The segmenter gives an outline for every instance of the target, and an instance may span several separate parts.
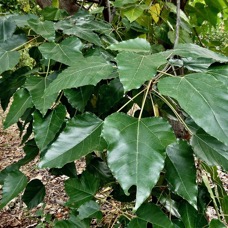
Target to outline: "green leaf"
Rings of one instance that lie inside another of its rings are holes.
[[[126,195],[129,195],[128,191],[131,186],[135,185],[137,188],[135,209],[137,209],[146,199],[150,194],[152,189],[157,182],[161,171],[163,169],[165,157],[165,148],[171,143],[175,141],[175,137],[167,122],[159,118],[145,118],[140,120],[120,113],[115,113],[112,115],[107,117],[104,122],[103,135],[108,144],[108,163],[112,172],[119,182]]]
[[[225,220],[228,224],[228,195],[226,194],[221,200],[220,198],[222,210],[225,218]],[[222,186],[223,187],[220,186],[219,185],[220,189],[224,187]],[[223,191],[225,190],[223,189],[222,189]]]
[[[20,167],[21,166],[17,163],[12,163],[14,164],[11,164],[2,170],[1,169],[0,176],[0,185],[3,185],[4,183],[4,181],[8,175],[10,173],[14,171],[18,171]]]
[[[145,221],[139,218],[133,218],[128,225],[128,228],[147,228],[148,226],[147,225],[147,221]]]
[[[12,69],[19,61],[20,56],[19,52],[15,51],[7,51],[3,49],[0,46],[0,74],[5,71],[8,70]]]
[[[185,228],[190,228],[195,227],[197,217],[197,213],[195,209],[190,205],[187,203],[182,203],[180,209],[179,208],[179,212],[181,215],[181,219],[185,226]]]
[[[27,90],[22,88],[15,93],[13,97],[13,101],[8,114],[4,122],[4,126],[5,130],[7,128],[18,121],[21,116],[23,115],[27,108],[29,108],[33,106],[32,104],[32,100]]]
[[[56,76],[55,74],[52,74],[46,77],[34,76],[32,76],[28,77],[26,81],[25,86],[28,90],[29,91],[32,98],[32,100],[35,106],[42,114],[44,116],[49,108],[51,107],[56,99],[58,94],[57,93],[53,93],[50,95],[48,96],[44,94],[45,90],[49,85],[54,80]]]
[[[172,144],[167,147],[166,151],[167,153],[166,164],[165,169],[166,167],[166,178],[170,185],[172,190],[189,202],[191,205],[197,209],[197,196],[198,192],[196,182],[196,169],[194,163],[193,151],[192,150],[190,146],[184,141],[179,141],[178,143]]]
[[[8,39],[12,36],[16,29],[16,25],[12,18],[13,17],[1,17],[0,20],[0,42],[6,41]]]
[[[103,123],[100,119],[93,115],[89,113],[82,114],[84,115],[77,116],[69,121],[66,126],[62,133],[61,132],[57,139],[50,147],[42,158],[39,164],[40,167],[61,167],[67,163],[73,161],[82,157],[95,150],[103,150],[106,146],[103,140],[100,136],[101,132],[101,128]]]
[[[40,151],[43,151],[52,140],[54,140],[55,136],[61,128],[64,121],[66,115],[66,111],[63,105],[59,105],[58,107],[53,110],[47,116],[43,117],[42,116],[38,111],[34,112],[34,124],[33,122],[34,133],[35,139]]]
[[[79,179],[73,178],[71,178],[65,181],[65,190],[69,198],[68,204],[72,205],[73,206],[78,207],[84,203],[90,201],[96,193],[99,187],[99,179],[95,178],[94,175],[91,174],[87,172],[83,172]]]
[[[24,151],[26,155],[20,160],[18,162],[19,165],[22,166],[28,163],[34,159],[39,153],[39,149],[36,144],[34,139],[32,139],[26,142],[24,147],[23,148]]]
[[[78,61],[72,66],[68,68],[58,75],[57,79],[54,80],[47,89],[45,94],[48,96],[54,93],[58,92],[63,89],[72,88],[76,87],[75,88],[87,85],[96,85],[100,80],[109,78],[110,74],[112,73],[113,69],[112,65],[107,63],[102,57],[94,56],[86,58],[82,58]]]
[[[68,89],[64,90],[64,94],[68,100],[69,102],[72,106],[73,107],[81,112],[84,112],[85,107],[87,104],[94,90],[94,86],[88,85],[89,86],[85,86],[74,89]]]
[[[152,223],[153,227],[156,228],[174,228],[174,226],[172,223],[162,210],[157,206],[151,203],[146,203],[148,204],[143,204],[136,212],[137,216],[141,219],[148,222]]]
[[[123,9],[122,11],[123,15],[127,17],[127,18],[130,22],[130,23],[136,20],[142,15],[144,11],[147,7],[146,5],[141,5],[135,4],[131,7],[128,7]]]
[[[132,39],[113,44],[108,47],[108,49],[113,50],[122,51],[126,51],[140,53],[150,53],[151,51],[150,43],[145,39],[141,38],[134,38],[136,39]]]
[[[208,133],[227,145],[228,141],[228,118],[225,117],[228,111],[227,101],[228,99],[228,91],[225,85],[209,75],[204,73],[197,73],[193,74],[190,74],[183,77],[171,77],[161,79],[158,84],[159,91],[164,95],[167,95],[174,98],[178,101],[180,105],[191,117],[196,123]]]
[[[179,56],[188,58],[199,59],[208,59],[210,60],[210,64],[208,61],[208,68],[209,66],[209,65],[215,62],[225,63],[228,62],[228,57],[227,57],[224,55],[217,53],[205,48],[199,46],[194,44],[179,44],[175,49],[164,52],[162,53],[165,54],[167,57],[167,54],[179,55]]]
[[[27,179],[25,175],[22,172],[18,171],[14,171],[10,173],[9,173],[5,179],[4,181],[3,190],[3,194],[2,199],[0,203],[0,209],[1,209],[14,198],[22,191],[23,191],[25,187],[27,184]]]
[[[220,220],[216,219],[212,219],[209,225],[209,228],[226,228],[226,227]]]
[[[108,112],[115,104],[119,102],[122,97],[123,99],[124,93],[123,86],[120,82],[119,78],[117,78],[113,80],[107,85],[103,85],[99,88],[98,95],[98,99],[97,104],[96,106],[99,112],[99,114],[102,114]]]
[[[38,20],[38,16],[33,14],[24,14],[24,15],[22,14],[18,15],[20,14],[16,14],[12,15],[12,17],[18,27],[23,28],[27,26],[29,26],[28,22],[31,18],[32,19]]]
[[[17,35],[13,35],[5,41],[4,42],[0,42],[0,46],[3,50],[8,51],[13,51],[13,49],[15,49],[25,43],[26,43],[27,39],[25,35],[24,34],[21,34]]]
[[[83,57],[80,50],[82,48],[82,44],[80,40],[78,38],[74,37],[70,37],[61,42],[60,44],[56,43],[45,43],[39,46],[39,49],[43,56],[47,59],[52,59],[59,62],[63,63],[70,66],[76,64],[74,63],[78,61]]]
[[[41,181],[37,179],[33,179],[33,180],[29,182],[22,197],[23,202],[27,205],[28,209],[32,209],[32,208],[37,206],[38,204],[42,202],[45,196],[45,187]]]
[[[206,133],[201,129],[194,134],[193,135],[190,142],[192,146],[194,153],[201,159],[207,163],[207,165],[212,166],[220,166],[227,171],[228,171],[228,147],[216,139],[212,137]]]
[[[69,163],[68,163],[61,168],[53,168],[49,170],[49,173],[51,173],[51,175],[59,176],[64,175],[69,176],[67,177],[75,178],[77,177],[77,173],[75,163],[73,162]]]
[[[99,204],[96,202],[91,200],[91,201],[86,202],[78,208],[79,216],[78,214],[79,219],[84,220],[82,219],[89,218],[95,218],[99,220],[102,218],[102,213],[101,213]]]
[[[30,68],[28,67],[22,67],[12,73],[13,72],[8,72],[4,74],[0,81],[0,88],[1,94],[0,92],[1,105],[4,111],[7,107],[11,97],[16,91],[17,89],[23,85],[26,79],[26,75],[30,70]]]
[[[67,21],[69,20],[63,21],[61,21],[56,24],[55,27],[57,29],[63,30],[63,33],[69,35],[74,35],[80,38],[81,39],[96,45],[98,46],[102,46],[99,36],[95,33],[93,31],[90,27],[80,26],[80,21],[79,24],[77,24],[78,20],[76,19],[77,20],[72,19],[72,21]],[[83,25],[83,22],[82,23]]]
[[[76,226],[76,224],[69,220],[61,220],[59,221],[57,220],[54,225],[55,228],[81,228],[80,224],[81,225],[80,223],[79,226]]]
[[[186,202],[182,202],[179,208],[179,212],[181,215],[181,219],[184,224],[184,227],[186,228],[201,227],[205,227],[207,226],[207,222],[203,214],[198,214],[197,210],[189,204]]]
[[[50,21],[42,21],[38,19],[30,19],[28,22],[29,25],[31,29],[35,31],[38,35],[40,35],[49,41],[51,41],[50,42],[55,40],[55,34],[54,23]]]
[[[165,57],[159,54],[147,55],[141,55],[136,53],[128,52],[123,52],[119,54],[118,53],[117,58],[118,68],[120,80],[123,85],[124,89],[125,92],[138,88],[146,81],[151,79],[156,75],[158,67],[166,63],[167,61]]]
[[[58,21],[66,17],[67,15],[68,17],[68,13],[65,10],[53,7],[45,7],[40,13],[43,17],[45,20],[54,21]]]
[[[226,64],[227,65],[214,66],[210,66],[212,67],[208,68],[207,73],[208,73],[214,76],[217,80],[222,81],[227,87],[228,85],[228,65]]]
[[[103,46],[99,37],[96,33],[109,34],[111,33],[112,29],[110,23],[106,23],[102,21],[96,19],[91,15],[87,13],[81,12],[78,13],[68,19],[59,21],[55,26],[56,30],[62,30],[64,34],[70,35],[74,35],[85,41],[89,42],[98,46]]]
[[[198,72],[205,72],[207,69],[211,64],[211,59],[201,58],[196,58],[188,57],[186,58],[184,57],[180,59],[171,59],[170,62],[173,65],[180,67],[184,67],[191,71]]]

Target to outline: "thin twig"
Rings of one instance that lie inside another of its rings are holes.
[[[143,110],[145,105],[146,99],[150,89],[151,85],[153,81],[154,80],[150,80],[147,86],[146,91],[144,95],[144,98],[143,99],[141,108],[140,113],[138,119],[140,120],[141,119]]]
[[[176,35],[174,44],[174,48],[176,48],[177,44],[178,46],[179,38],[180,23],[181,22],[180,15],[180,0],[177,0],[177,4],[176,8],[177,12],[176,27]]]

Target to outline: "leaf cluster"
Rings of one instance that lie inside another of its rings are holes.
[[[175,26],[175,5],[158,0],[154,5],[149,1],[112,1],[116,11],[116,16],[111,24],[85,11],[80,11],[69,17],[60,9],[50,8],[41,12],[42,18],[35,15],[11,15],[0,18],[0,99],[2,108],[6,110],[12,97],[12,103],[4,123],[5,129],[17,122],[24,147],[25,157],[18,162],[7,167],[0,172],[0,182],[3,186],[3,195],[0,205],[1,209],[12,199],[24,190],[22,199],[30,209],[43,201],[45,194],[45,187],[40,180],[30,180],[18,169],[40,155],[38,168],[48,168],[53,175],[66,175],[65,190],[70,199],[65,203],[72,211],[70,219],[55,222],[55,227],[89,227],[91,219],[102,220],[101,206],[102,202],[97,193],[107,187],[111,189],[110,196],[123,204],[130,201],[134,215],[129,217],[127,211],[121,214],[127,218],[117,221],[128,227],[146,227],[151,224],[155,227],[216,227],[228,222],[227,195],[218,176],[218,167],[224,171],[228,171],[228,128],[227,107],[228,94],[227,67],[228,57],[192,43],[190,34],[193,29],[185,13],[181,11],[181,23],[180,43],[173,49],[165,49],[173,45],[174,32],[171,27]],[[26,48],[34,64],[27,66],[20,66],[20,51]],[[219,219],[207,224],[206,211],[209,204],[215,208]],[[82,158],[86,158],[86,170],[78,176],[74,161]],[[202,180],[197,178],[197,167],[204,170]],[[206,174],[210,175],[216,188],[212,188]]]

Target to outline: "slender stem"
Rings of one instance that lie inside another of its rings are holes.
[[[45,77],[47,77],[49,73],[50,67],[50,60],[51,62],[50,58],[48,61],[48,65],[46,75]]]
[[[155,117],[159,117],[159,113],[156,103],[155,105],[151,94],[150,92],[150,97],[153,109],[154,115]]]
[[[137,97],[145,91],[147,89],[144,89],[138,93],[132,98],[130,98],[130,100],[123,105],[119,110],[116,111],[119,112],[131,102]]]
[[[27,44],[28,44],[39,37],[40,36],[37,36],[28,41],[13,49],[10,51],[15,51],[19,50],[19,49]]]
[[[145,105],[146,99],[150,89],[151,85],[153,81],[154,80],[150,80],[147,86],[146,91],[144,95],[144,97],[142,102],[141,111],[140,109],[139,119],[138,117],[139,121],[141,119],[143,110]]]
[[[163,100],[170,108],[176,116],[178,119],[183,125],[187,131],[188,131],[190,135],[193,135],[192,131],[190,129],[186,124],[182,118],[175,109],[165,97],[158,92],[154,90],[155,94]]]
[[[179,38],[180,23],[181,22],[180,15],[180,0],[177,0],[177,4],[176,8],[177,12],[176,27],[176,35],[174,44],[174,48],[176,48],[177,44],[178,46]]]

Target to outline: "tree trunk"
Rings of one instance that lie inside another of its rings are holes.
[[[75,4],[73,0],[61,0],[59,2],[60,4],[60,8],[65,10],[70,14],[72,15],[73,14],[77,12],[79,8],[80,7],[76,4]],[[43,9],[44,8],[52,5],[52,0],[36,0],[37,4]]]

